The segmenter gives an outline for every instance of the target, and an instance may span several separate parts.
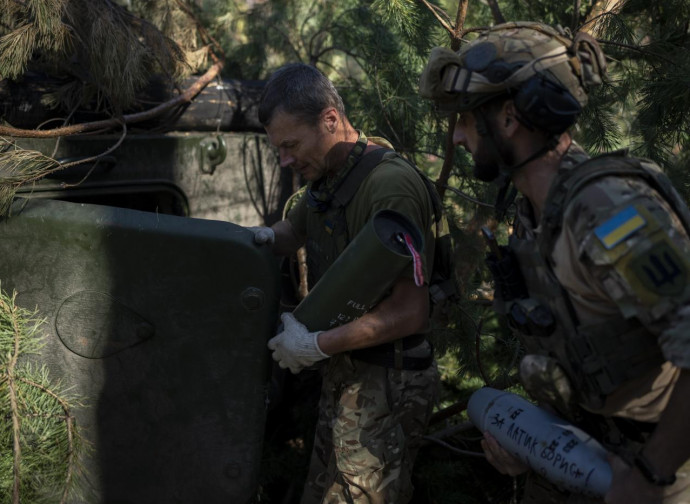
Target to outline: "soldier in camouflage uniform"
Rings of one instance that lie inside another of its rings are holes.
[[[407,503],[412,497],[411,473],[416,451],[430,416],[438,387],[438,374],[431,347],[424,335],[429,329],[429,288],[409,267],[395,280],[389,294],[360,318],[328,330],[311,332],[290,313],[282,314],[283,330],[267,344],[279,366],[295,373],[324,360],[318,423],[309,471],[301,503]],[[255,242],[272,244],[274,252],[286,256],[306,244],[310,286],[314,285],[377,211],[390,208],[408,217],[424,235],[425,246],[420,265],[423,279],[432,271],[434,252],[434,215],[430,193],[416,170],[390,150],[360,179],[352,179],[366,157],[381,148],[382,139],[373,139],[354,129],[345,115],[342,101],[333,85],[314,67],[293,63],[276,71],[266,84],[258,114],[272,144],[279,150],[281,167],[291,167],[308,182],[305,192],[290,210],[286,219],[271,226],[254,228]],[[344,209],[333,202],[343,200],[344,188],[353,187],[354,193]]]
[[[440,48],[434,49],[420,82],[421,93],[442,108],[460,113],[453,139],[473,155],[475,176],[484,181],[512,182],[520,194],[510,243],[488,258],[496,283],[495,308],[505,315],[528,353],[520,364],[520,378],[531,397],[590,432],[609,450],[614,479],[604,501],[617,504],[689,503],[690,437],[683,427],[689,418],[690,370],[690,269],[689,210],[655,164],[620,152],[591,159],[573,140],[568,130],[587,101],[587,91],[600,82],[605,73],[605,59],[596,41],[585,33],[575,35],[537,23],[518,22],[494,26],[456,52]],[[530,472],[522,503],[604,502],[578,495],[570,495]],[[518,475],[528,468],[487,433],[482,443],[488,461],[504,474]]]

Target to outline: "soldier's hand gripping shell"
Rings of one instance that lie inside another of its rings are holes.
[[[295,375],[305,368],[311,366],[317,362],[330,357],[319,348],[317,338],[322,331],[311,332],[290,313],[285,312],[280,316],[283,323],[283,331],[268,341],[268,348],[273,351],[272,357],[283,369],[288,368]]]

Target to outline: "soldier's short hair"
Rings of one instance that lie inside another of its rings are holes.
[[[316,124],[323,110],[329,107],[334,107],[343,118],[345,116],[344,105],[342,99],[332,82],[315,67],[301,63],[291,63],[281,67],[272,74],[267,83],[262,94],[258,111],[259,120],[265,127],[269,124],[277,111],[282,111],[297,117],[311,125]]]

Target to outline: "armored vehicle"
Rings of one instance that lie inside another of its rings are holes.
[[[17,305],[39,312],[44,345],[39,355],[30,357],[47,366],[51,376],[62,381],[84,404],[74,409],[75,421],[88,446],[81,454],[83,498],[86,502],[131,503],[250,502],[256,493],[264,431],[271,360],[265,342],[274,335],[280,299],[280,272],[275,257],[264,247],[256,246],[246,226],[268,224],[279,217],[282,203],[291,191],[290,175],[281,175],[275,156],[255,122],[232,123],[240,109],[231,97],[233,82],[211,85],[200,99],[164,126],[130,129],[118,147],[104,157],[54,173],[18,193],[9,216],[0,223],[0,281],[5,292],[17,291]],[[18,147],[36,150],[63,162],[100,155],[122,140],[118,132],[53,138],[13,138]],[[251,117],[251,99],[243,110]]]

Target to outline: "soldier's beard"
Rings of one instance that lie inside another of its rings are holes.
[[[485,136],[480,138],[476,150],[473,154],[474,165],[473,174],[478,180],[486,182],[493,182],[498,176],[502,167],[511,167],[514,163],[514,155],[505,142],[500,141],[493,136],[490,139]]]
[[[475,161],[473,172],[474,176],[479,180],[485,182],[492,182],[498,177],[499,173],[499,168],[497,164],[493,163],[482,163]]]

